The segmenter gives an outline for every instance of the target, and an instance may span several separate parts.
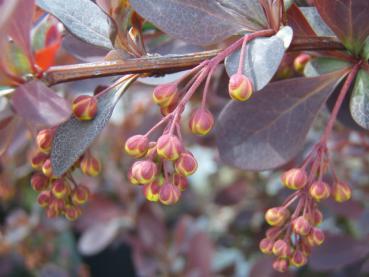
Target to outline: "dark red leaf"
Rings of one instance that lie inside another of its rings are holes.
[[[60,124],[68,118],[71,112],[69,103],[63,98],[59,96],[42,82],[35,80],[18,87],[13,93],[12,102],[17,114],[23,118],[26,121],[38,127],[54,126]]]
[[[296,4],[294,4],[288,9],[287,14],[288,20],[288,24],[293,30],[295,36],[316,36],[316,34],[308,22],[305,17]]]
[[[254,170],[260,170],[273,168],[283,165],[293,158],[302,148],[308,131],[316,115],[346,71],[332,73],[312,78],[297,78],[271,83],[248,101],[244,103],[233,101],[226,106],[219,117],[216,130],[217,143],[221,158],[227,163],[243,169]]]
[[[369,1],[365,0],[316,0],[315,3],[318,10],[322,18],[338,37],[346,47],[356,54],[359,54],[363,46],[364,42],[369,35]]]

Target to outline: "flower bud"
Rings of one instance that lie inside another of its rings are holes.
[[[128,175],[127,173],[128,177],[127,175],[129,181],[130,181],[131,184],[136,185],[140,185],[140,184],[136,178],[132,175],[132,169],[131,167],[128,171]]]
[[[90,195],[90,191],[89,190],[86,186],[82,185],[77,185],[71,193],[71,195],[72,203],[76,205],[82,205],[87,202]]]
[[[320,245],[324,242],[325,238],[324,232],[321,229],[314,227],[306,238],[308,243],[311,247]]]
[[[41,173],[35,173],[31,178],[31,184],[32,188],[36,191],[39,192],[43,191],[47,189],[49,184],[49,180],[48,177],[47,177]]]
[[[149,148],[149,140],[146,136],[140,135],[136,135],[131,137],[127,140],[125,144],[125,148],[124,148],[127,154],[136,158],[140,158],[144,156],[147,152]]]
[[[41,170],[44,163],[49,157],[46,153],[41,152],[37,152],[32,158],[31,161],[31,165],[33,169],[37,170]]]
[[[48,159],[43,163],[42,167],[42,171],[45,176],[49,178],[52,177],[52,168],[51,161],[52,160]]]
[[[275,207],[267,210],[267,211],[265,214],[265,219],[269,225],[274,226],[282,226],[285,222],[289,216],[289,211],[286,209],[282,207]]]
[[[167,160],[175,160],[179,158],[180,154],[183,150],[182,144],[180,141],[177,136],[168,134],[167,134],[160,136],[157,142],[157,154],[161,157]]]
[[[101,171],[101,164],[99,160],[89,153],[86,153],[80,162],[80,166],[81,170],[85,175],[94,177],[98,175]]]
[[[176,204],[178,201],[180,197],[181,193],[178,187],[170,183],[165,183],[160,187],[159,198],[160,202],[166,205]]]
[[[315,225],[315,226],[320,224],[323,220],[323,215],[320,210],[316,209],[314,209],[313,214],[313,225]]]
[[[337,182],[333,185],[331,193],[332,195],[332,196],[336,202],[343,202],[347,201],[351,199],[352,192],[351,188],[347,183],[341,182]]]
[[[66,208],[65,206],[64,212],[65,218],[70,221],[74,221],[80,216],[81,212],[80,208],[75,206],[69,205]]]
[[[327,199],[330,195],[330,188],[328,184],[322,181],[317,181],[312,184],[311,185],[309,189],[309,194],[317,201],[319,201]]]
[[[287,242],[281,239],[280,239],[275,242],[274,242],[273,246],[272,251],[274,255],[280,258],[286,258],[290,256],[291,252],[291,251],[290,247]]]
[[[194,174],[197,169],[198,165],[196,160],[193,156],[193,155],[187,152],[184,152],[180,154],[180,157],[176,160],[175,165],[175,169],[177,173],[183,176],[189,176],[193,174]]]
[[[166,107],[160,107],[160,111],[163,116],[165,116],[169,114],[175,110],[177,106],[177,102],[174,102],[174,103]]]
[[[143,186],[143,192],[147,200],[154,202],[158,201],[159,199],[160,185],[158,184],[159,183],[155,181],[151,183]]]
[[[177,100],[178,96],[178,90],[176,85],[172,83],[168,84],[166,84],[160,85],[155,88],[153,92],[153,99],[155,103],[162,107],[167,107],[174,103]]]
[[[296,267],[300,267],[304,266],[307,262],[307,257],[304,255],[302,251],[296,250],[295,250],[292,256],[289,261],[291,262],[289,263]]]
[[[287,271],[288,267],[288,261],[285,259],[280,259],[282,258],[278,259],[274,261],[272,267],[273,265],[273,269],[277,271],[282,273]]]
[[[214,123],[214,119],[212,114],[206,109],[199,108],[192,112],[189,123],[189,127],[192,133],[194,134],[203,136],[208,134],[211,130],[213,127]]]
[[[294,68],[297,72],[302,73],[304,69],[304,68],[307,63],[311,58],[311,56],[307,54],[301,54],[297,56],[294,61]]]
[[[57,179],[53,181],[52,182],[51,191],[54,196],[59,199],[61,199],[65,197],[69,194],[69,187],[67,183],[61,178],[62,179]]]
[[[261,240],[259,244],[259,247],[262,253],[267,254],[272,254],[274,242],[270,239],[269,238],[265,238]]]
[[[55,130],[49,129],[44,129],[40,131],[39,131],[36,137],[36,142],[39,149],[41,151],[45,153],[49,153],[51,149],[54,131]]]
[[[303,236],[304,236],[308,235],[311,229],[311,226],[309,222],[304,216],[301,216],[297,218],[293,221],[293,231],[297,234]]]
[[[132,177],[140,184],[148,184],[154,181],[155,178],[157,173],[157,167],[155,163],[149,160],[144,160],[142,161],[138,161],[133,164],[132,169]]]
[[[38,196],[37,201],[39,205],[43,208],[44,208],[48,207],[49,203],[50,203],[51,199],[50,191],[45,191],[41,192]]]
[[[181,192],[182,190],[182,192],[186,190],[188,186],[188,183],[187,178],[179,174],[174,174],[173,181],[174,185],[178,187]]]
[[[251,96],[253,92],[253,88],[251,82],[245,75],[237,73],[230,77],[228,89],[229,89],[229,94],[232,99],[240,101],[244,101],[248,100]]]
[[[92,120],[95,116],[97,112],[97,101],[95,97],[94,96],[84,95],[80,95],[82,96],[78,96],[73,102],[72,105],[72,109],[74,114],[77,119],[82,120]]]
[[[303,254],[307,257],[311,254],[311,247],[308,242],[305,236],[305,239],[301,240],[300,245],[300,249]]]
[[[61,199],[51,198],[50,201],[47,211],[47,216],[50,218],[58,216],[64,209],[65,208],[65,204],[64,200]]]
[[[307,181],[307,175],[304,169],[298,168],[293,168],[283,173],[281,177],[281,182],[282,180],[283,185],[290,189],[298,190],[303,188],[306,185]]]

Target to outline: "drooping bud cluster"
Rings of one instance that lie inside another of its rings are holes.
[[[259,246],[262,253],[277,256],[273,266],[275,270],[282,272],[286,271],[289,266],[301,267],[306,264],[312,247],[321,245],[324,241],[324,232],[317,227],[323,220],[323,216],[317,206],[319,202],[331,197],[338,202],[348,201],[351,197],[351,188],[346,183],[336,180],[332,186],[323,180],[324,174],[328,173],[329,163],[326,147],[321,146],[316,148],[303,163],[303,167],[290,169],[283,173],[281,177],[282,184],[295,192],[288,197],[282,206],[268,209],[265,214],[265,220],[272,227],[267,230],[265,238],[261,240]],[[289,212],[290,207],[296,202],[294,213]],[[309,174],[305,169],[309,169]]]
[[[78,119],[82,121],[91,120],[95,118],[97,111],[97,101],[96,97],[87,95],[81,95],[74,99],[73,103],[72,104],[72,109],[74,116]]]
[[[32,156],[32,166],[36,171],[31,178],[31,185],[34,190],[39,193],[37,200],[40,206],[46,209],[47,217],[55,217],[63,214],[68,220],[76,220],[80,215],[82,211],[81,206],[86,203],[89,197],[90,193],[89,189],[84,185],[76,183],[71,175],[72,171],[78,166],[85,175],[92,176],[96,176],[101,170],[101,165],[98,159],[88,152],[85,153],[78,161],[74,167],[61,177],[54,177],[50,157],[50,153],[54,131],[51,129],[40,130],[36,138],[36,143],[38,147],[38,151]]]
[[[143,185],[143,192],[147,200],[155,202],[159,200],[162,204],[169,205],[177,203],[183,191],[187,188],[187,176],[194,174],[197,168],[197,162],[191,153],[185,150],[179,137],[173,134],[166,133],[158,138],[157,142],[148,142],[147,136],[135,135],[127,140],[124,148],[127,153],[134,157],[143,157],[144,159],[134,162],[128,173],[128,178],[132,184],[139,185]],[[133,147],[132,144],[137,146],[145,144],[145,147],[140,148],[140,151],[135,151],[140,147]],[[140,152],[140,156],[135,154]],[[138,143],[144,141],[146,143]]]

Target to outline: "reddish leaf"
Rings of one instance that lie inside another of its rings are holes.
[[[223,206],[233,205],[237,204],[244,199],[247,191],[247,185],[243,182],[237,182],[217,192],[215,199],[215,203],[218,205],[225,205]]]
[[[61,123],[67,119],[71,112],[69,103],[63,98],[59,96],[42,82],[35,80],[18,87],[14,92],[12,97],[13,105],[18,115],[19,115],[26,121],[39,127],[55,126]]]
[[[313,78],[296,78],[272,83],[266,87],[245,103],[231,101],[224,109],[219,118],[216,130],[217,143],[221,157],[225,162],[237,167],[250,170],[260,170],[273,168],[283,165],[293,158],[302,148],[307,133],[316,115],[346,71],[332,73]]]
[[[320,14],[323,19],[340,39],[345,46],[356,54],[359,54],[363,46],[364,42],[369,35],[369,1],[365,0],[316,0],[315,3]]]
[[[294,4],[288,9],[287,13],[288,21],[289,26],[292,27],[295,36],[316,36],[316,34],[308,22],[305,17],[296,4]]]
[[[313,270],[322,271],[336,270],[359,261],[369,254],[369,244],[367,240],[359,241],[347,236],[337,235],[330,235],[328,234],[322,246],[313,248],[313,249],[309,264]]]

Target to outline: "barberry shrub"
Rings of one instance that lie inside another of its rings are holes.
[[[89,200],[91,192],[84,176],[97,177],[106,166],[94,152],[94,142],[108,123],[117,105],[128,88],[138,83],[153,82],[157,84],[148,99],[157,106],[156,121],[149,128],[124,135],[119,149],[133,159],[125,174],[128,181],[140,188],[144,199],[172,206],[180,201],[189,184],[188,177],[196,173],[199,165],[198,159],[188,146],[187,134],[192,133],[195,137],[214,136],[220,159],[226,164],[246,171],[259,171],[283,168],[279,184],[292,191],[283,202],[267,209],[264,216],[269,227],[259,244],[261,252],[275,257],[272,268],[283,273],[290,267],[303,267],[307,262],[312,250],[324,243],[325,233],[320,225],[324,219],[320,204],[329,198],[340,203],[352,199],[350,179],[343,180],[332,162],[332,151],[329,143],[337,120],[358,132],[364,142],[369,123],[369,3],[365,0],[329,0],[301,1],[266,0],[211,1],[191,0],[132,0],[128,1],[86,0],[20,0],[1,3],[0,40],[1,53],[0,94],[5,104],[0,123],[0,154],[6,155],[19,129],[26,125],[35,139],[30,163],[34,171],[29,183],[38,194],[37,201],[49,217],[63,216],[69,220],[76,220],[83,212],[83,205]],[[105,76],[120,76],[102,88],[72,97],[64,95],[54,85],[67,82]],[[319,138],[306,148],[305,139],[316,117],[327,103],[330,115]],[[163,40],[185,41],[186,48],[198,51],[182,54],[159,55]],[[89,63],[67,65],[57,57],[64,51],[88,62],[96,55],[101,58]],[[172,75],[156,78],[172,72],[181,72],[175,80]]]

